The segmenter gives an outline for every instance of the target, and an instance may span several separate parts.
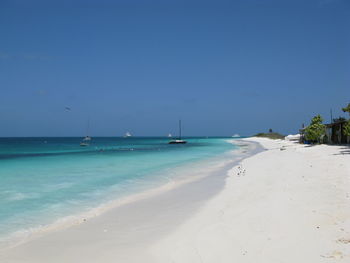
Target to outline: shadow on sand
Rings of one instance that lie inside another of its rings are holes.
[[[349,144],[345,145],[344,144],[342,145],[331,145],[334,146],[341,146],[339,153],[333,154],[334,155],[341,155],[350,154],[350,146]]]

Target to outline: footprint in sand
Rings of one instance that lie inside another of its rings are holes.
[[[327,258],[342,259],[343,257],[343,253],[339,251],[336,251],[336,250],[331,253],[332,254],[326,255],[321,255],[322,257]]]
[[[336,241],[339,243],[346,244],[350,244],[350,239],[342,238],[341,238]]]

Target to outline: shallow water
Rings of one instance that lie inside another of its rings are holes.
[[[192,166],[197,165],[204,169],[231,157],[227,154],[238,147],[227,142],[227,138],[203,138],[199,137],[187,138],[188,143],[184,145],[169,145],[167,138],[154,137],[140,138],[110,138],[102,137],[93,139],[88,147],[83,147],[79,145],[81,138],[0,138],[0,240],[8,238],[13,233],[25,233],[52,223],[61,218],[85,212],[113,200],[164,184],[181,176]]]

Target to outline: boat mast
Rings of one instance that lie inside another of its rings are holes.
[[[181,120],[179,120],[179,138],[181,141]]]
[[[88,119],[87,128],[87,132],[86,136],[89,136],[90,124],[90,116]]]

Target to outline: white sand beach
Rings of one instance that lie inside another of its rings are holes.
[[[216,174],[128,204],[111,210],[82,224],[47,234],[23,244],[0,252],[0,262],[153,262],[192,262],[252,262],[287,263],[303,262],[307,263],[320,262],[350,262],[350,148],[345,146],[306,146],[284,141],[254,138],[250,138],[246,141],[259,142],[266,150],[246,159],[228,171],[221,169]]]
[[[254,138],[250,139],[259,142],[268,150],[243,161],[240,167],[235,167],[231,170],[224,189],[193,217],[180,227],[171,235],[160,241],[152,247],[153,255],[161,262],[274,262],[303,262],[307,263],[316,262],[350,262],[350,147],[320,145],[310,147],[289,142]]]

